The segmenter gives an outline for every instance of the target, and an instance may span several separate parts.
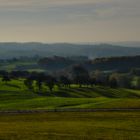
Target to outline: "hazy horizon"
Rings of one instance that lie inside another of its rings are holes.
[[[0,42],[31,42],[54,43],[104,43],[113,42],[140,41],[140,27],[139,29],[140,21],[140,1],[138,0],[91,0],[39,0],[41,1],[35,0],[0,0],[0,17],[1,21],[0,26]]]

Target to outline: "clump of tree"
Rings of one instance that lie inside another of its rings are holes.
[[[140,89],[140,77],[137,78],[136,88],[139,89]]]
[[[140,77],[134,77],[132,81],[132,88],[136,89],[140,89]]]
[[[71,82],[70,78],[62,75],[61,77],[60,75],[59,82],[62,87],[70,87],[71,83]]]
[[[10,76],[8,75],[3,75],[2,80],[4,82],[7,84],[7,82],[11,81]]]
[[[109,78],[109,84],[111,88],[117,88],[118,86],[118,81],[119,75],[116,73],[114,73],[110,75]]]
[[[45,78],[45,81],[46,87],[47,85],[50,91],[51,93],[57,81],[56,80],[53,76],[49,75],[48,74]]]
[[[33,80],[29,78],[28,78],[24,80],[24,84],[28,89],[32,91],[33,89]]]
[[[47,76],[43,73],[39,73],[35,75],[34,74],[33,78],[36,82],[36,86],[38,87],[39,92],[41,92],[43,83],[45,81],[46,77]]]
[[[83,66],[79,65],[75,66],[74,65],[72,72],[74,83],[79,85],[79,87],[82,87],[82,85],[88,85],[89,83],[89,78],[90,80],[89,75],[89,73]]]
[[[27,71],[12,71],[9,73],[13,79],[25,78],[29,77],[30,73]]]
[[[134,76],[132,73],[120,73],[114,72],[108,73],[101,71],[97,70],[91,73],[89,73],[89,72],[84,65],[76,65],[71,68],[71,72],[70,70],[66,71],[65,72],[60,74],[56,74],[52,75],[41,72],[42,73],[36,72],[16,71],[8,72],[4,71],[0,71],[0,75],[3,82],[7,83],[9,81],[13,79],[24,79],[24,85],[31,91],[35,91],[39,93],[41,93],[45,91],[43,90],[49,89],[50,92],[53,92],[55,86],[57,86],[59,88],[70,88],[72,84],[80,85],[79,86],[80,88],[84,88],[86,86],[93,86],[97,85],[104,86],[108,86],[112,88],[131,88],[140,89],[140,79],[138,76],[135,81],[136,81],[134,85],[133,83],[134,79],[135,74]]]
[[[45,73],[39,73],[33,72],[35,73],[31,73],[31,74],[24,82],[25,85],[28,89],[33,90],[34,88],[34,86],[38,88],[38,92],[41,93],[43,84],[47,86],[52,93],[52,91],[57,82],[55,78],[54,77],[50,75],[46,75]],[[33,84],[34,83],[36,84]]]

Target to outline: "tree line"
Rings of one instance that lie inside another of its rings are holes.
[[[42,90],[42,86],[44,85],[48,87],[51,93],[56,85],[58,88],[65,87],[69,88],[74,84],[79,86],[80,88],[85,87],[91,86],[92,87],[96,85],[107,86],[111,87],[112,88],[131,88],[140,89],[140,77],[134,78],[134,75],[131,73],[127,74],[113,73],[105,73],[101,71],[97,70],[90,73],[86,68],[81,65],[74,65],[71,71],[66,71],[63,73],[59,73],[47,74],[42,72],[38,72],[18,71],[13,71],[9,72],[5,71],[0,71],[0,76],[2,77],[2,81],[6,83],[10,81],[12,79],[20,79],[20,78],[24,79],[24,84],[29,90],[33,90],[35,86],[36,87],[37,87],[39,92],[43,91]]]

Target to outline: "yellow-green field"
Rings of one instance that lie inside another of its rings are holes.
[[[74,113],[70,112],[60,113],[44,113],[34,114],[36,113],[30,114],[10,114],[12,115],[5,114],[1,114],[0,117],[0,139],[3,140],[139,140],[140,138],[140,112],[95,112],[93,113],[89,112],[83,113],[85,112],[76,112]]]

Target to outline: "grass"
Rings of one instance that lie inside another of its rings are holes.
[[[26,70],[31,72],[34,71],[39,72],[43,72],[46,70],[36,67],[32,68],[32,65],[37,65],[37,62],[33,61],[28,61],[20,62],[16,61],[18,62],[7,62],[0,64],[0,70],[5,70],[10,71],[19,70],[18,67],[22,67],[22,70]]]
[[[140,108],[140,92],[139,90],[119,89],[112,89],[108,87],[95,86],[91,88],[91,87],[80,88],[75,86],[75,85],[70,88],[63,88],[59,89],[55,87],[54,92],[52,93],[48,92],[47,88],[44,88],[42,94],[35,93],[30,91],[24,86],[23,81],[22,79],[18,80],[13,80],[10,82],[6,84],[2,82],[0,82],[0,110],[34,110],[38,109],[42,110],[46,109],[73,108]]]
[[[139,140],[140,136],[139,129],[140,131],[140,112],[134,111],[117,112],[113,111],[114,112],[59,112],[41,113],[19,114],[5,114],[0,113],[0,140],[39,140],[87,140]],[[35,88],[35,92],[30,91],[25,87],[23,83],[23,79],[18,80],[13,80],[7,83],[7,84],[0,81],[0,111],[11,110],[36,110],[72,108],[140,108],[140,90],[120,89],[114,89],[107,87],[97,86],[80,88],[74,85],[70,88],[63,88],[59,89],[55,86],[53,93],[50,93],[47,88],[43,86],[42,94],[39,94]]]
[[[0,110],[31,110],[42,109],[40,110],[47,109],[66,108],[139,108],[140,106],[140,100],[138,99],[117,99],[99,98],[68,98],[50,97],[39,97],[29,96],[28,98],[24,96],[18,96],[16,95],[10,98],[4,99],[2,100],[0,104]]]
[[[93,113],[89,112],[83,113],[85,112],[77,113],[79,112],[71,113],[67,112],[63,113],[53,113],[31,114],[15,114],[10,115],[6,114],[1,114],[0,117],[0,139],[5,140],[35,140],[33,139],[42,140],[48,139],[55,140],[63,140],[61,139],[70,140],[133,140],[139,140],[140,136],[139,129],[140,131],[140,112],[99,112]]]

